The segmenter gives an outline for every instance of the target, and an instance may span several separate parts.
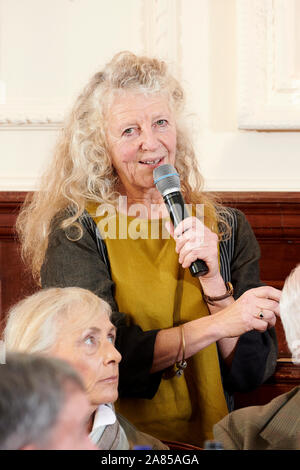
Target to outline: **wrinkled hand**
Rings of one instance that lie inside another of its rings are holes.
[[[213,315],[220,338],[229,337],[235,337],[252,330],[263,332],[269,328],[275,326],[276,318],[280,314],[279,309],[279,304],[281,291],[269,286],[263,286],[257,288],[251,289],[246,292],[237,300],[229,306]],[[264,318],[258,318],[261,311]]]
[[[188,268],[192,263],[198,259],[201,259],[205,261],[209,270],[207,274],[202,277],[205,278],[214,278],[219,273],[218,254],[218,235],[205,226],[197,217],[188,217],[178,224],[175,230],[171,223],[167,222],[166,224],[166,228],[174,239],[176,244],[176,251],[179,255],[179,262],[183,268]]]

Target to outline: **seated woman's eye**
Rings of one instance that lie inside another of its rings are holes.
[[[90,346],[91,345],[95,345],[96,341],[94,337],[93,336],[89,336],[85,338],[84,341],[85,344]]]
[[[115,344],[115,339],[116,339],[114,334],[112,334],[108,336],[108,341],[109,341],[113,344]]]

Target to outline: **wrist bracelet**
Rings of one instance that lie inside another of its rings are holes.
[[[215,302],[217,302],[225,299],[231,296],[233,296],[234,290],[232,285],[229,281],[225,283],[227,291],[224,295],[216,297],[206,296],[208,295],[203,294],[203,299],[210,305],[215,305]]]
[[[173,366],[168,367],[164,372],[162,377],[167,380],[168,379],[172,378],[175,376],[179,378],[181,377],[183,373],[185,368],[187,367],[187,363],[185,359],[185,340],[183,326],[185,325],[180,325],[179,327],[181,335],[181,341],[179,351],[182,349],[182,358],[181,360],[176,362]]]
[[[180,326],[181,332],[181,337],[182,353],[182,357],[181,361],[177,362],[176,363],[177,370],[175,373],[177,377],[181,377],[182,373],[183,375],[184,370],[187,366],[187,362],[185,360],[185,341],[184,334],[183,325]]]

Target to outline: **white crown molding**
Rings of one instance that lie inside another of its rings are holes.
[[[295,41],[295,32],[294,25],[296,4],[294,0],[238,0],[237,5],[238,74],[238,125],[239,129],[260,130],[300,130],[300,77],[295,76],[296,64],[296,48],[300,46]]]
[[[7,130],[7,128],[34,129],[57,129],[61,127],[63,122],[67,106],[64,106],[62,102],[54,103],[39,103],[29,100],[23,101],[11,101],[6,104],[0,103],[0,130]]]
[[[0,108],[0,131],[9,129],[14,130],[40,130],[38,129],[48,130],[50,129],[57,130],[61,128],[63,123],[63,116],[55,113],[52,114],[48,112],[42,113],[37,113],[35,109],[26,113],[14,113],[9,107],[6,112]]]
[[[9,176],[5,177],[0,177],[0,191],[32,191],[37,189],[37,184],[39,180],[40,179],[36,176],[20,177],[12,177]]]

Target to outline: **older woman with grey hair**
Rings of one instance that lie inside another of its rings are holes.
[[[226,450],[300,450],[300,386],[297,386],[288,392],[277,397],[265,406],[254,406],[234,411],[214,426],[214,434],[216,439],[221,442]],[[293,363],[300,365],[300,263],[290,274],[285,281],[280,302],[280,314],[288,346],[292,354]]]
[[[154,449],[168,449],[165,445],[152,437],[140,432],[125,419],[115,415],[113,404],[118,396],[118,379],[119,375],[118,366],[121,356],[114,346],[116,331],[110,320],[111,309],[108,304],[89,291],[78,288],[54,288],[41,291],[21,301],[10,310],[4,334],[5,347],[8,352],[22,352],[50,356],[62,359],[71,364],[82,376],[86,392],[89,398],[90,410],[87,424],[91,440],[102,450],[127,450],[132,449],[137,445],[148,446]]]
[[[118,329],[116,345],[123,358],[120,367],[120,401],[117,408],[141,429],[158,437],[200,445],[212,436],[212,425],[227,413],[234,391],[245,391],[257,387],[273,373],[276,364],[277,346],[274,327],[278,311],[279,291],[270,287],[263,287],[259,277],[259,248],[248,222],[242,212],[220,206],[214,198],[203,190],[203,182],[189,133],[188,122],[184,109],[185,96],[181,84],[171,75],[164,61],[123,52],[118,54],[100,71],[93,76],[78,98],[62,130],[53,159],[41,182],[41,190],[30,197],[18,219],[18,227],[24,258],[43,287],[60,287],[77,286],[88,289],[109,302],[113,311],[113,320]],[[161,194],[154,185],[153,171],[170,164],[181,181],[181,189],[186,203],[192,205],[190,216],[174,230]],[[193,277],[188,268],[198,258],[206,263],[209,272],[200,277]],[[203,206],[203,217],[197,217],[197,205]]]

